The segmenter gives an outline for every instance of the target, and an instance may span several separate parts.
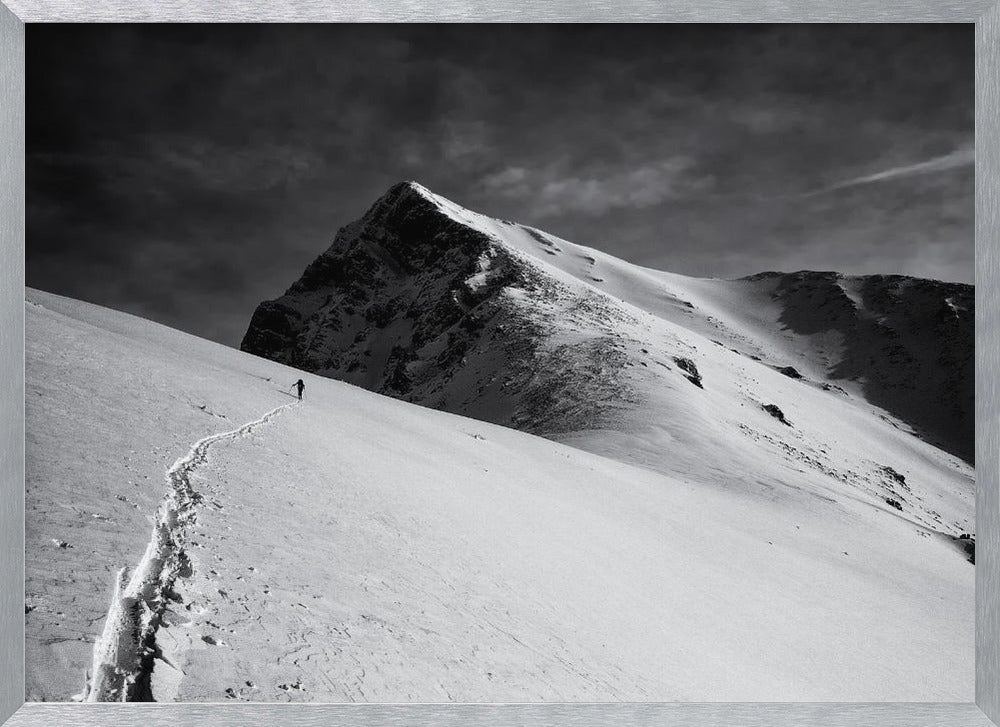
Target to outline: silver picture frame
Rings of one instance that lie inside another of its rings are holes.
[[[0,722],[10,727],[120,725],[337,725],[539,726],[543,725],[786,726],[933,726],[950,724],[977,727],[1000,724],[1000,359],[1000,33],[999,0],[583,0],[406,0],[358,0],[337,4],[305,0],[0,0],[0,346],[2,422],[0,437]],[[323,704],[80,704],[24,702],[24,453],[25,23],[48,22],[168,22],[759,22],[903,22],[974,23],[976,43],[976,402],[977,524],[975,703],[698,703],[389,705]]]

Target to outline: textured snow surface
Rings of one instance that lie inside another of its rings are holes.
[[[139,620],[153,628],[146,695],[161,701],[525,701],[548,700],[817,701],[968,701],[972,700],[974,571],[957,536],[972,527],[973,480],[970,466],[910,434],[904,425],[857,396],[825,390],[807,377],[799,381],[633,305],[613,323],[627,337],[594,342],[589,329],[558,328],[566,358],[558,379],[569,391],[581,366],[591,365],[581,396],[609,396],[605,380],[632,398],[611,428],[566,428],[550,435],[576,447],[508,428],[415,405],[210,343],[134,317],[32,290],[26,303],[27,417],[26,601],[28,701],[84,697],[94,661],[126,665],[130,639],[121,637],[116,658],[102,641],[121,568],[140,569],[153,542],[165,544],[160,580]],[[635,364],[602,379],[601,364],[618,353]],[[184,506],[163,535],[156,534],[180,491]],[[307,383],[302,404],[288,392],[299,376]],[[495,275],[493,259],[463,277]],[[587,362],[577,354],[599,344],[607,350]],[[763,406],[778,406],[787,425]]]

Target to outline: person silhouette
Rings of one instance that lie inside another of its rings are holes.
[[[302,379],[299,379],[293,386],[297,388],[298,398],[300,401],[302,398],[302,393],[305,387],[305,385]]]

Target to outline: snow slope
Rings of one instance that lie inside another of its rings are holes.
[[[704,388],[685,378],[672,358],[660,400],[640,376],[619,379],[643,396],[618,430],[575,429],[558,435],[590,452],[504,427],[410,404],[217,345],[134,317],[36,291],[27,292],[27,699],[120,697],[208,701],[861,700],[972,700],[974,570],[955,535],[971,524],[973,486],[969,466],[884,421],[850,398],[839,399],[672,327],[654,327],[638,308],[629,335],[648,334],[647,346],[689,346]],[[302,375],[308,387],[301,405],[284,388]],[[777,400],[791,427],[759,408]],[[902,512],[884,502],[890,490],[901,500]],[[661,367],[652,355],[635,373]],[[659,449],[672,440],[669,463]]]

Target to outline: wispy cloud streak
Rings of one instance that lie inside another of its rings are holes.
[[[974,148],[964,148],[936,158],[913,164],[894,167],[875,173],[849,179],[827,186],[789,196],[799,198],[814,197],[847,188],[897,179],[939,172],[961,167],[974,165]]]

